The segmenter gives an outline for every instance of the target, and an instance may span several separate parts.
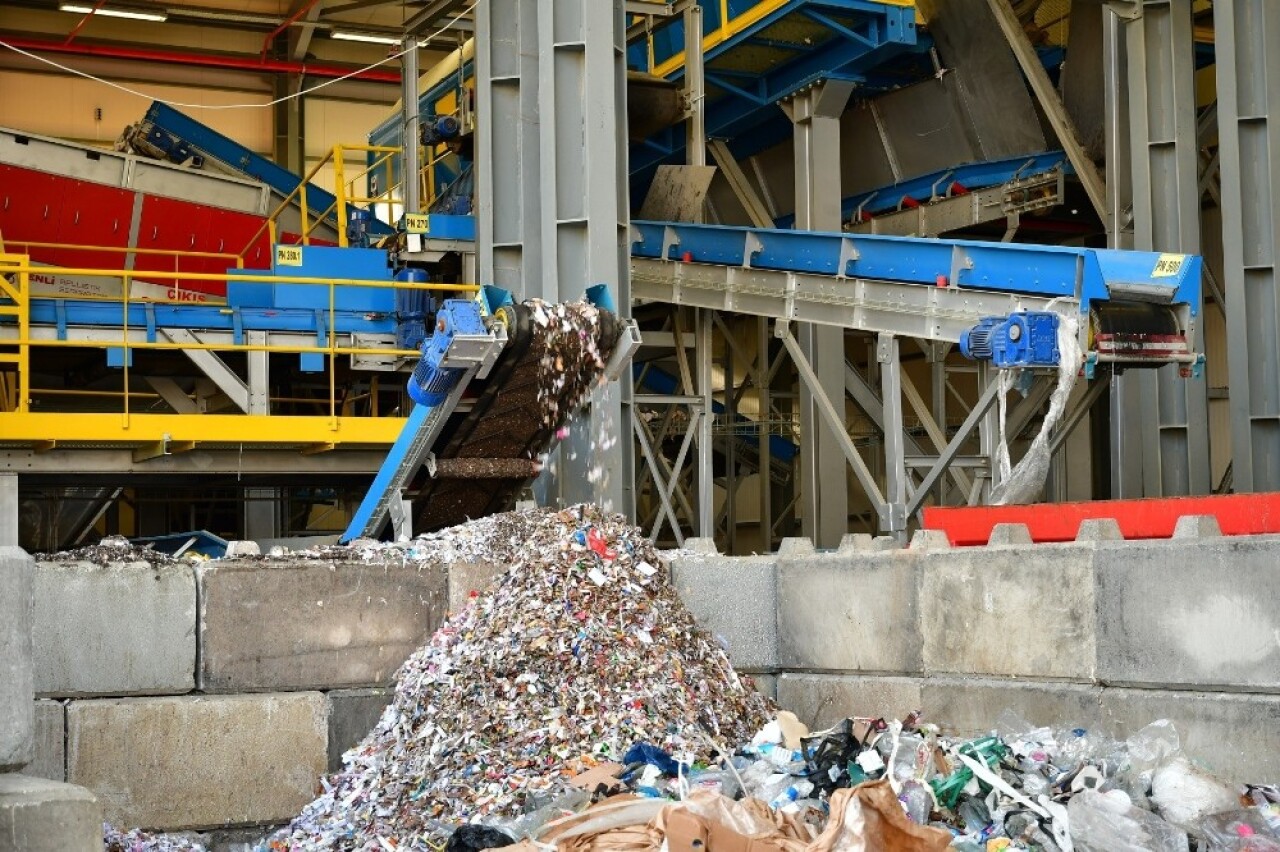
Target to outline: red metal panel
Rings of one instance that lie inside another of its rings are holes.
[[[121,251],[94,252],[69,250],[60,251],[53,262],[66,267],[105,269],[121,269],[125,264],[135,192],[128,190],[96,183],[75,180],[60,188],[63,199],[57,242],[81,246],[119,247]]]
[[[208,232],[211,216],[210,208],[201,205],[149,194],[144,201],[136,247],[174,251],[200,251],[203,236]],[[140,272],[155,270],[170,272],[197,272],[210,271],[221,274],[230,264],[219,262],[217,268],[210,270],[206,259],[144,254],[135,256],[134,269]],[[183,279],[171,284],[171,298],[178,298],[181,290],[223,296],[226,291],[225,282],[198,281]],[[173,279],[156,279],[156,283],[168,283]]]
[[[1034,542],[1055,542],[1075,540],[1081,522],[1090,519],[1116,519],[1126,539],[1170,538],[1179,517],[1209,514],[1216,517],[1224,535],[1248,535],[1280,533],[1280,493],[1249,494],[1013,506],[979,507],[931,507],[924,510],[924,528],[945,531],[953,546],[986,545],[994,525],[1001,523],[1026,524]]]
[[[69,184],[75,182],[48,173],[6,165],[0,165],[0,233],[9,249],[24,251],[23,247],[15,244],[21,241],[56,242],[60,224],[61,206]],[[40,262],[52,262],[38,256]]]
[[[265,217],[222,209],[213,209],[203,251],[238,254],[244,250],[244,267],[250,269],[269,269],[272,264],[272,252],[268,230],[264,227]],[[245,252],[246,246],[255,234],[259,234],[251,247]],[[234,266],[234,263],[226,263],[225,267]]]

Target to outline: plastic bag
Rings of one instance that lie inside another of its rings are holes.
[[[1154,814],[1134,807],[1126,794],[1120,791],[1102,792],[1087,790],[1072,797],[1067,806],[1071,839],[1079,852],[1189,852],[1188,838],[1184,832]]]
[[[480,850],[510,846],[516,844],[516,839],[502,830],[490,826],[480,825],[462,825],[451,835],[445,848],[445,852],[476,852]]]
[[[1179,755],[1161,765],[1152,775],[1151,800],[1162,816],[1170,822],[1190,832],[1207,816],[1238,809],[1239,799],[1233,790],[1221,780],[1194,766],[1185,756]]]
[[[1198,833],[1208,842],[1208,848],[1215,852],[1280,852],[1280,837],[1272,828],[1265,816],[1256,807],[1222,813],[1208,817],[1198,825]]]

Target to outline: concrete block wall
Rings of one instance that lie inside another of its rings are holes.
[[[777,701],[815,726],[825,726],[849,715],[897,715],[923,708],[928,718],[959,733],[984,733],[1008,707],[1037,724],[1094,727],[1125,737],[1157,718],[1173,719],[1191,756],[1232,781],[1280,782],[1280,536],[1221,538],[1214,525],[1190,518],[1171,540],[1123,541],[1109,523],[1087,523],[1076,543],[1031,544],[1024,527],[997,529],[987,547],[951,549],[932,535],[919,535],[909,548],[888,549],[882,541],[851,536],[834,552],[815,553],[807,541],[787,541],[776,556],[740,558],[701,553],[677,559],[674,574],[689,607],[724,638],[735,664],[776,678]]]
[[[240,826],[270,826],[289,821],[315,795],[321,775],[340,768],[342,754],[370,732],[393,695],[390,686],[399,664],[434,633],[454,600],[460,606],[503,569],[490,564],[449,566],[405,562],[397,555],[384,561],[244,557],[205,563],[43,562],[0,574],[0,583],[28,582],[34,615],[33,667],[19,712],[0,714],[0,754],[7,742],[5,724],[20,730],[28,776],[82,785],[96,793],[108,820],[122,826],[167,830],[225,831]],[[14,680],[0,677],[0,707]],[[0,606],[13,599],[0,592]]]

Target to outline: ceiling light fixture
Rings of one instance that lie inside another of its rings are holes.
[[[330,33],[331,38],[339,40],[388,45],[400,45],[402,40],[394,37],[365,33],[346,31],[338,31],[336,30]]]
[[[92,14],[99,16],[156,22],[166,22],[167,14],[162,11],[148,11],[108,7],[104,6],[95,10],[92,6],[70,3],[63,3],[59,5],[60,11],[87,15]]]

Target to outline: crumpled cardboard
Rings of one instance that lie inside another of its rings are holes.
[[[947,831],[914,823],[907,817],[888,780],[879,780],[836,791],[830,802],[831,818],[826,829],[805,852],[945,852],[953,837]]]
[[[558,841],[545,837],[563,852],[658,852],[665,845],[668,852],[945,852],[952,838],[947,831],[915,824],[907,817],[887,780],[880,780],[837,791],[831,801],[831,820],[823,834],[814,839],[806,827],[790,816],[770,809],[764,802],[752,799],[735,801],[708,791],[695,793],[685,802],[668,804],[646,825],[619,826],[593,834],[573,837]],[[600,805],[585,810],[573,823],[580,824],[591,818]]]

